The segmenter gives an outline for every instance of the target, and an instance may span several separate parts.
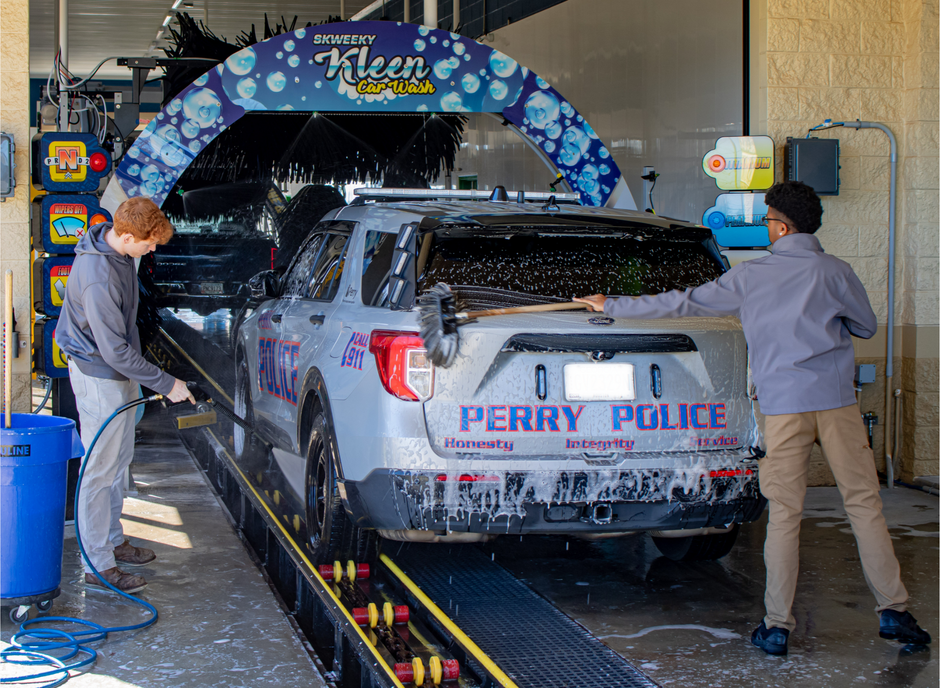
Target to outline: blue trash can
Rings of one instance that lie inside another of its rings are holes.
[[[13,413],[11,428],[0,428],[0,582],[0,598],[6,604],[24,604],[26,600],[38,601],[55,597],[61,580],[68,460],[83,456],[84,451],[73,420],[61,417]]]

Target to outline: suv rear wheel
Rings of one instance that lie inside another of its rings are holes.
[[[732,529],[724,533],[691,536],[687,537],[671,538],[652,537],[653,542],[662,554],[673,561],[683,561],[687,562],[719,559],[728,554],[734,545],[739,531],[739,525],[735,524]]]
[[[313,422],[306,456],[305,487],[306,524],[309,541],[316,563],[332,563],[335,559],[352,558],[356,561],[369,563],[375,556],[375,545],[376,537],[373,531],[360,529],[350,522],[339,494],[334,458],[332,452],[329,431],[322,413],[318,413]]]

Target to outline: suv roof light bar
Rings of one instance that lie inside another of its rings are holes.
[[[494,191],[481,190],[433,189],[414,189],[365,187],[354,189],[354,194],[359,197],[373,199],[385,198],[396,200],[471,200],[490,201]],[[524,201],[546,201],[553,196],[557,202],[579,203],[579,196],[575,193],[571,193],[531,191],[512,191],[507,193],[507,199],[509,193],[516,194],[517,199],[521,193]]]

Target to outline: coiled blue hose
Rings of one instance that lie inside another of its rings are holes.
[[[51,688],[65,683],[70,677],[69,671],[93,664],[97,658],[97,651],[86,645],[107,638],[108,633],[144,629],[158,620],[158,611],[152,604],[122,591],[105,580],[91,562],[82,543],[78,517],[75,521],[76,537],[82,557],[103,585],[130,601],[145,608],[152,615],[148,620],[134,625],[114,627],[105,627],[93,622],[71,617],[43,617],[22,623],[19,630],[11,639],[12,647],[0,652],[0,661],[12,664],[27,665],[53,665],[54,669],[29,675],[4,678],[0,678],[0,684],[55,677],[49,683],[37,684],[40,688]],[[94,437],[82,462],[75,494],[75,513],[78,514],[78,503],[81,485],[87,463],[93,449],[101,434],[111,421],[121,413],[133,407],[163,398],[162,394],[140,398],[122,406],[109,416]],[[57,628],[32,628],[39,624],[47,624],[55,622],[77,625],[88,630],[67,631]],[[66,653],[57,657],[47,653],[61,649],[67,649]],[[69,660],[83,654],[77,662],[66,664]]]

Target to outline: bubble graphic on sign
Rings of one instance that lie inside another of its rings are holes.
[[[239,96],[243,98],[253,98],[257,90],[257,85],[254,79],[250,77],[243,78],[237,83],[236,90]]]
[[[539,88],[543,89],[547,89],[550,87],[548,83],[541,78],[540,77],[536,77],[536,83]]]
[[[556,121],[552,121],[544,127],[546,134],[552,139],[556,139],[560,137],[562,133],[562,128],[560,124]]]
[[[562,147],[559,153],[559,158],[564,165],[569,166],[574,166],[580,161],[581,155],[581,151],[577,146],[570,143],[566,143]]]
[[[168,114],[173,115],[177,114],[180,110],[182,106],[182,100],[178,98],[174,98],[167,107],[166,110]]]
[[[289,104],[284,104],[277,107],[276,110],[281,111],[292,111],[295,109]]]
[[[599,149],[599,150],[598,154],[600,158],[604,159],[608,158],[610,154],[607,148],[603,146]]]
[[[529,96],[524,107],[526,117],[535,128],[544,129],[549,125],[555,122],[559,115],[559,103],[557,98],[551,93],[542,91],[538,91]]]
[[[583,127],[586,133],[590,138],[594,139],[598,139],[598,136],[591,126],[585,121],[583,123]],[[582,121],[584,119],[579,117],[579,121]]]
[[[423,51],[425,49],[426,45],[425,41],[419,38],[414,41],[414,45],[415,49],[419,52]]]
[[[495,78],[489,85],[489,92],[492,97],[497,100],[503,100],[508,93],[508,88],[505,82]]]
[[[225,62],[225,67],[234,74],[241,76],[249,73],[253,68],[257,60],[257,56],[253,48],[248,47],[243,49],[227,58]]]
[[[290,66],[295,68],[299,66],[300,62],[300,57],[296,54],[290,56],[287,61]]]
[[[554,152],[556,146],[554,142],[549,140],[544,143],[543,147],[546,152],[550,153]]]
[[[582,128],[578,124],[568,128],[565,132],[563,137],[566,144],[570,144],[578,147],[582,156],[587,153],[590,147],[590,139]]]
[[[573,107],[567,101],[561,102],[561,110],[563,114],[567,117],[573,117],[575,112]]]
[[[187,145],[192,152],[197,153],[201,148],[201,143],[197,140],[193,140]]]
[[[583,167],[581,171],[580,176],[583,180],[587,180],[594,181],[598,179],[600,173],[598,168],[592,164],[588,164]]]
[[[301,39],[305,37],[306,33],[305,29],[299,29],[295,31],[295,34],[297,38]]]
[[[284,55],[285,54],[281,51],[277,51],[275,55],[277,59],[282,59]]]
[[[480,79],[476,74],[468,73],[462,77],[461,82],[464,91],[469,94],[473,94],[479,90],[481,83]]]
[[[466,49],[465,45],[461,42],[455,41],[453,45],[452,49],[456,55],[463,55]]]
[[[142,181],[149,182],[154,182],[154,183],[160,179],[161,175],[159,168],[155,165],[151,164],[146,166],[141,170],[140,177]]]
[[[503,78],[507,78],[515,72],[518,66],[516,61],[499,51],[493,51],[489,58],[490,67],[496,75]]]
[[[162,148],[165,141],[172,141],[179,142],[181,139],[179,132],[170,124],[166,124],[157,128],[154,132],[154,138],[151,143],[156,153]]]
[[[130,176],[137,176],[140,172],[140,166],[136,164],[131,164],[127,169],[127,174]]]
[[[194,85],[201,86],[205,85],[208,81],[209,73],[205,73],[199,77],[194,81]]]
[[[200,88],[190,92],[183,100],[183,112],[187,119],[194,121],[203,129],[213,125],[221,113],[221,101],[215,92],[207,88]]]
[[[462,98],[457,92],[447,92],[441,97],[440,101],[441,109],[446,112],[457,112],[461,110],[462,106]]]
[[[605,176],[609,174],[611,170],[610,170],[609,166],[605,164],[601,164],[598,169],[599,169],[600,174]]]
[[[295,43],[291,40],[286,40],[283,46],[285,51],[289,52],[293,51],[295,47]]]
[[[287,82],[284,74],[278,70],[268,75],[266,82],[268,89],[274,92],[281,92],[285,87]]]
[[[449,78],[453,70],[449,59],[443,59],[436,62],[433,68],[434,73],[436,77],[443,80]]]
[[[429,33],[429,28],[425,26],[421,25],[423,26],[419,26],[418,31],[421,36],[427,36]]]

